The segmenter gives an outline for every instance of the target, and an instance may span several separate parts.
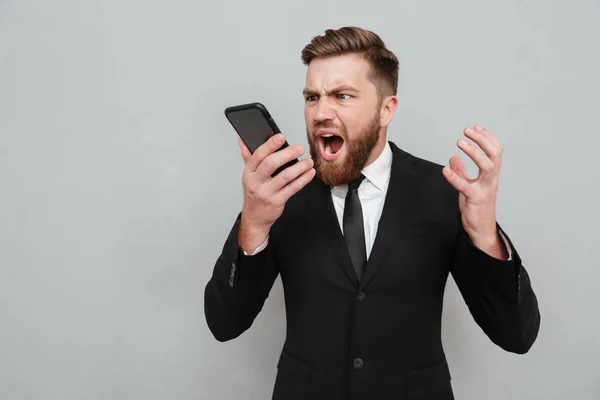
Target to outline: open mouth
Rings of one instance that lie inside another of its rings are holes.
[[[338,158],[341,153],[344,146],[344,139],[336,134],[327,132],[319,135],[319,138],[322,156],[325,160],[332,161]]]

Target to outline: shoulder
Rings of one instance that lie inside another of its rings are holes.
[[[398,159],[393,163],[393,172],[399,173],[403,170],[407,170],[417,178],[417,184],[419,191],[425,195],[431,200],[440,200],[446,202],[450,201],[454,202],[458,200],[458,193],[446,179],[442,172],[444,165],[431,160],[416,156],[402,149],[390,142],[394,157]]]
[[[393,166],[400,167],[405,167],[409,165],[419,172],[423,172],[427,173],[436,174],[442,170],[443,165],[427,159],[416,156],[402,149],[396,145],[391,141],[390,144],[395,162],[393,162]]]

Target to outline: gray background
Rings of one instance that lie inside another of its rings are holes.
[[[388,137],[410,153],[442,163],[461,151],[454,145],[464,127],[478,123],[491,129],[505,146],[497,217],[518,248],[531,275],[542,313],[541,335],[525,357],[506,353],[491,343],[473,321],[451,278],[445,302],[443,339],[451,369],[457,399],[600,399],[599,277],[597,257],[599,233],[598,148],[600,2],[596,0],[551,4],[545,1],[360,1],[245,2],[238,0],[209,4],[198,1],[30,1],[0,0],[0,399],[269,399],[285,331],[282,291],[279,279],[253,327],[236,340],[222,344],[212,338],[203,316],[203,291],[229,229],[241,207],[241,174],[243,167],[234,132],[223,115],[225,106],[257,100],[265,103],[291,142],[305,144],[302,90],[306,73],[299,52],[312,36],[346,25],[358,25],[378,32],[401,61],[398,111]]]

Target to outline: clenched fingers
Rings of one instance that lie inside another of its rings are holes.
[[[266,158],[278,150],[282,146],[285,141],[283,134],[277,134],[273,136],[259,147],[256,150],[249,159],[246,165],[250,172],[255,172]]]
[[[307,158],[291,166],[284,169],[276,176],[269,183],[269,191],[275,193],[279,192],[283,187],[289,184],[313,167],[314,163],[311,158]]]
[[[298,177],[285,186],[278,192],[275,194],[274,199],[277,203],[282,204],[286,203],[290,197],[291,197],[299,191],[311,181],[314,177],[316,173],[315,169],[311,167],[303,173]],[[299,164],[298,162],[295,166]]]
[[[266,179],[271,176],[278,168],[287,163],[299,157],[304,154],[304,150],[302,146],[297,145],[295,146],[290,146],[282,150],[273,153],[268,155],[260,164],[256,170],[256,173],[263,178]]]

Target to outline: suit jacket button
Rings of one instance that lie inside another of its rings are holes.
[[[361,358],[357,358],[353,360],[353,367],[356,369],[362,369],[364,365],[364,361]]]
[[[363,302],[365,300],[366,296],[367,295],[363,292],[361,292],[357,294],[356,299],[359,302]]]

